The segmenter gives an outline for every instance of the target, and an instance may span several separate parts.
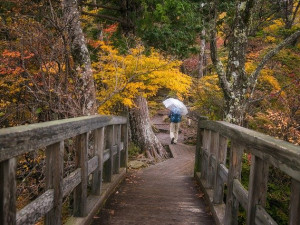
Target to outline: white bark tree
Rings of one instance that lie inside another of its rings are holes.
[[[205,28],[203,28],[201,32],[200,39],[200,47],[199,58],[198,67],[199,65],[198,72],[198,79],[199,79],[204,76],[204,69],[206,65],[205,64],[206,58],[205,51],[206,47],[206,43],[205,34],[206,36]]]
[[[211,54],[211,58],[216,69],[224,95],[226,104],[225,120],[237,124],[242,125],[246,109],[249,104],[249,100],[253,94],[256,87],[256,84],[261,71],[267,62],[284,47],[291,43],[299,37],[300,37],[300,31],[296,32],[287,38],[264,56],[252,74],[247,74],[245,70],[246,53],[249,33],[251,24],[253,9],[258,2],[258,0],[237,0],[235,6],[235,15],[232,30],[233,30],[233,34],[229,41],[229,51],[226,70],[218,57],[216,41],[216,33],[217,7],[218,1],[214,0],[212,6],[212,10],[214,13],[214,19],[213,17],[214,25],[210,34],[211,38],[210,42]]]
[[[80,18],[80,14],[78,8],[78,0],[63,0],[62,4],[64,19],[67,25],[68,34],[70,42],[71,51],[72,57],[74,61],[76,73],[79,78],[80,87],[79,91],[80,95],[80,101],[81,109],[82,111],[78,114],[85,115],[91,115],[96,113],[96,93],[91,63],[89,52],[86,43],[84,35],[81,27]]]

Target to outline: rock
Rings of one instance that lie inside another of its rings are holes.
[[[136,160],[132,160],[134,161],[130,161],[128,164],[129,168],[133,169],[137,169],[141,168],[146,167],[146,164],[144,162]]]

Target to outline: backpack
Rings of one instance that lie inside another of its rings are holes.
[[[176,123],[180,122],[181,120],[181,114],[177,112],[172,112],[171,110],[170,118],[171,122]]]

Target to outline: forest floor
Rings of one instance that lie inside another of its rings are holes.
[[[182,123],[181,131],[179,140],[176,145],[170,144],[169,131],[169,123],[167,117],[168,111],[162,110],[152,118],[152,122],[157,132],[157,136],[164,146],[168,145],[173,157],[153,165],[148,165],[147,168],[130,169],[125,179],[116,191],[108,200],[105,205],[95,217],[91,225],[110,225],[108,224],[118,225],[125,224],[138,225],[142,224],[147,225],[157,224],[180,225],[192,224],[205,225],[214,224],[213,219],[203,198],[204,194],[200,191],[193,177],[195,145],[188,145],[184,142],[190,143],[196,125],[186,126],[185,119]]]

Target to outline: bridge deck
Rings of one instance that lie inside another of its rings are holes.
[[[171,146],[174,158],[167,160],[163,162],[139,171],[129,174],[127,178],[121,185],[118,191],[111,198],[97,216],[94,218],[93,225],[106,224],[120,225],[122,224],[143,225],[152,224],[176,224],[180,225],[187,224],[203,224],[207,225],[214,224],[212,217],[208,212],[201,193],[198,189],[195,182],[192,177],[194,161],[194,154],[195,148],[187,145],[179,144]]]

